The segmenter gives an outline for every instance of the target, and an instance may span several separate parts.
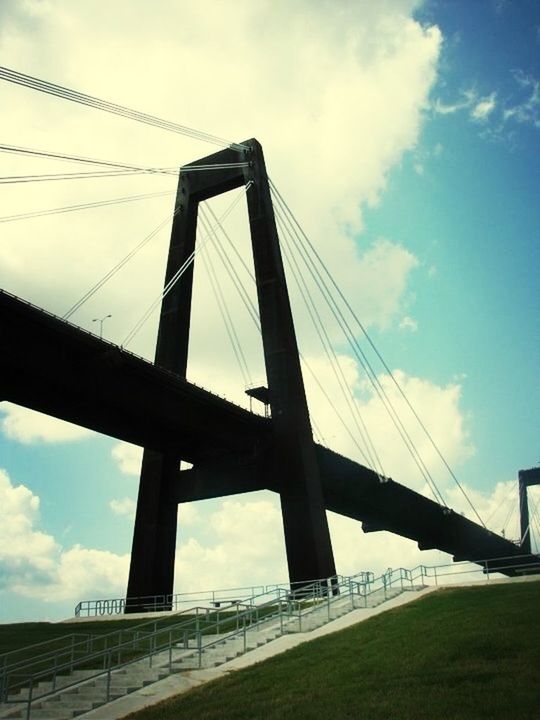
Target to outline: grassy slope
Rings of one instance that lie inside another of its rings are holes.
[[[540,581],[487,587],[444,590],[378,616],[338,633],[302,645],[285,653],[130,716],[130,720],[176,720],[184,717],[193,720],[254,720],[318,718],[377,720],[480,720],[527,720],[540,717]]]

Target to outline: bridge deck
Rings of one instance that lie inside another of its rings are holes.
[[[271,454],[271,420],[253,414],[167,371],[5,292],[0,291],[0,398],[129,442],[158,450],[172,450],[197,467],[192,471],[179,473],[178,501],[186,501],[264,488],[279,492],[279,479],[273,469]],[[382,483],[373,471],[324,447],[317,446],[326,506],[328,510],[362,521],[364,531],[387,530],[417,541],[421,549],[438,548],[459,559],[478,560],[508,557],[506,573],[513,574],[511,566],[520,562],[539,563],[539,556],[531,555],[518,561],[521,551],[516,545],[460,515],[391,480]]]

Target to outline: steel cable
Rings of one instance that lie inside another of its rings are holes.
[[[33,89],[51,95],[90,107],[138,121],[139,122],[224,147],[231,147],[237,150],[245,150],[247,146],[230,142],[220,137],[173,122],[108,101],[59,85],[28,75],[19,72],[0,65],[0,78],[8,82]]]

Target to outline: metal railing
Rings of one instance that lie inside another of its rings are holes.
[[[26,704],[28,717],[33,702],[100,677],[106,678],[105,703],[110,699],[111,675],[114,671],[148,659],[150,667],[155,656],[168,650],[170,671],[173,649],[194,650],[198,655],[198,665],[202,666],[202,653],[224,639],[204,642],[207,638],[214,634],[228,638],[243,634],[245,640],[246,632],[272,620],[296,612],[296,607],[312,598],[306,596],[299,600],[289,597],[283,599],[284,591],[279,589],[270,593],[271,597],[261,602],[269,593],[257,598],[257,602],[237,603],[232,610],[193,608],[189,611],[190,617],[179,622],[166,624],[160,619],[143,623],[131,628],[103,635],[90,636],[59,651],[46,652],[27,662],[4,665],[0,680],[0,702]],[[76,670],[86,670],[84,679],[74,676]]]
[[[0,702],[26,705],[26,717],[30,719],[32,703],[93,680],[102,680],[103,704],[111,700],[111,685],[115,672],[127,669],[137,663],[160,669],[165,675],[182,669],[173,665],[183,658],[193,660],[196,667],[203,667],[203,655],[230,641],[239,640],[240,653],[249,650],[248,633],[271,629],[275,637],[290,631],[301,631],[309,626],[310,618],[321,624],[334,618],[332,610],[339,604],[344,611],[380,603],[404,591],[418,589],[431,583],[435,585],[443,584],[446,577],[483,573],[488,582],[493,575],[494,558],[489,560],[432,566],[419,565],[411,570],[404,568],[389,569],[377,577],[367,573],[350,576],[337,576],[304,583],[296,589],[279,585],[265,588],[263,592],[224,608],[197,607],[157,618],[106,634],[81,636],[73,635],[57,639],[62,647],[41,652],[37,649],[46,643],[33,646],[31,659],[16,656],[28,648],[0,656]],[[515,567],[516,557],[495,559],[497,571]],[[540,572],[540,558],[535,562],[528,559],[519,568],[524,572]]]
[[[142,596],[125,598],[99,599],[86,600],[78,603],[74,610],[75,617],[98,617],[106,615],[123,615],[127,607],[134,613],[138,609],[142,612],[170,610],[176,612],[183,608],[197,604],[212,607],[219,607],[223,604],[231,605],[247,598],[253,598],[266,591],[267,586],[260,585],[198,591],[165,595]]]
[[[141,612],[152,611],[168,611],[177,612],[182,608],[195,604],[216,607],[223,605],[233,605],[239,598],[243,600],[256,597],[263,593],[280,588],[286,590],[296,587],[288,583],[273,583],[275,584],[238,587],[163,595],[123,598],[88,600],[79,602],[74,611],[75,617],[99,617],[107,615],[123,615],[127,604],[133,612],[137,607]],[[503,570],[512,569],[525,574],[536,567],[536,563],[530,560],[531,555],[518,555],[495,558],[455,562],[433,566],[420,565],[410,572],[417,572],[418,568],[425,568],[424,580],[432,580],[437,584],[445,577],[466,574],[484,574],[488,576]],[[351,577],[357,581],[368,585],[374,581],[375,575],[370,571],[361,571]],[[317,582],[315,579],[296,584],[300,587]]]
[[[294,584],[286,582],[265,585],[245,586],[188,592],[163,595],[143,596],[124,598],[95,599],[80,601],[74,609],[74,617],[79,618],[102,617],[108,615],[124,615],[127,606],[133,613],[138,609],[142,612],[159,612],[168,611],[177,612],[183,607],[191,607],[195,604],[217,608],[223,605],[230,606],[250,598],[255,598],[266,592],[270,592],[279,588],[288,591],[318,582],[318,578]],[[361,582],[368,582],[375,577],[373,572],[361,571],[352,577]]]
[[[328,607],[341,598],[340,591],[346,587],[359,589],[360,584],[347,578],[345,583],[336,577],[318,580],[291,591],[289,587],[274,587],[225,609],[200,607],[152,620],[106,634],[87,636],[80,640],[74,638],[61,649],[49,650],[23,662],[4,662],[0,677],[0,702],[26,704],[28,718],[32,703],[94,679],[106,677],[105,703],[110,699],[111,673],[148,659],[150,667],[156,654],[169,653],[169,671],[172,664],[173,650],[194,651],[198,659],[198,666],[202,667],[202,654],[218,644],[236,637],[243,638],[243,647],[246,651],[246,634],[274,622],[278,634],[282,634],[291,620],[297,621],[301,630],[303,617],[320,609],[320,602],[325,601]],[[74,676],[77,670],[86,670],[84,678]],[[216,640],[211,639],[214,634],[218,636]]]

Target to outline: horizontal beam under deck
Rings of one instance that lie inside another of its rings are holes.
[[[364,532],[385,530],[416,541],[421,549],[439,549],[461,560],[488,560],[492,558],[508,558],[501,565],[505,565],[504,574],[514,575],[513,566],[534,565],[540,570],[540,559],[534,555],[523,556],[522,550],[508,540],[488,530],[457,513],[390,479],[382,482],[375,472],[326,448],[316,445],[326,510],[363,522]],[[177,498],[180,503],[263,489],[279,492],[279,472],[273,465],[271,453],[266,452],[259,458],[252,456],[248,458],[225,458],[219,463],[204,463],[190,471],[178,473]],[[498,565],[489,562],[489,568],[492,572]]]
[[[135,444],[161,451],[170,451],[195,465],[193,470],[179,472],[176,500],[183,502],[263,489],[280,492],[280,473],[272,458],[271,421],[249,412],[195,385],[7,293],[0,291],[0,398]],[[392,480],[382,482],[372,470],[318,445],[317,452],[326,509],[362,521],[365,531],[386,530],[417,541],[421,549],[438,548],[460,559],[479,560],[501,557],[518,558],[522,551],[511,542]],[[538,556],[530,555],[530,562],[538,562]]]

